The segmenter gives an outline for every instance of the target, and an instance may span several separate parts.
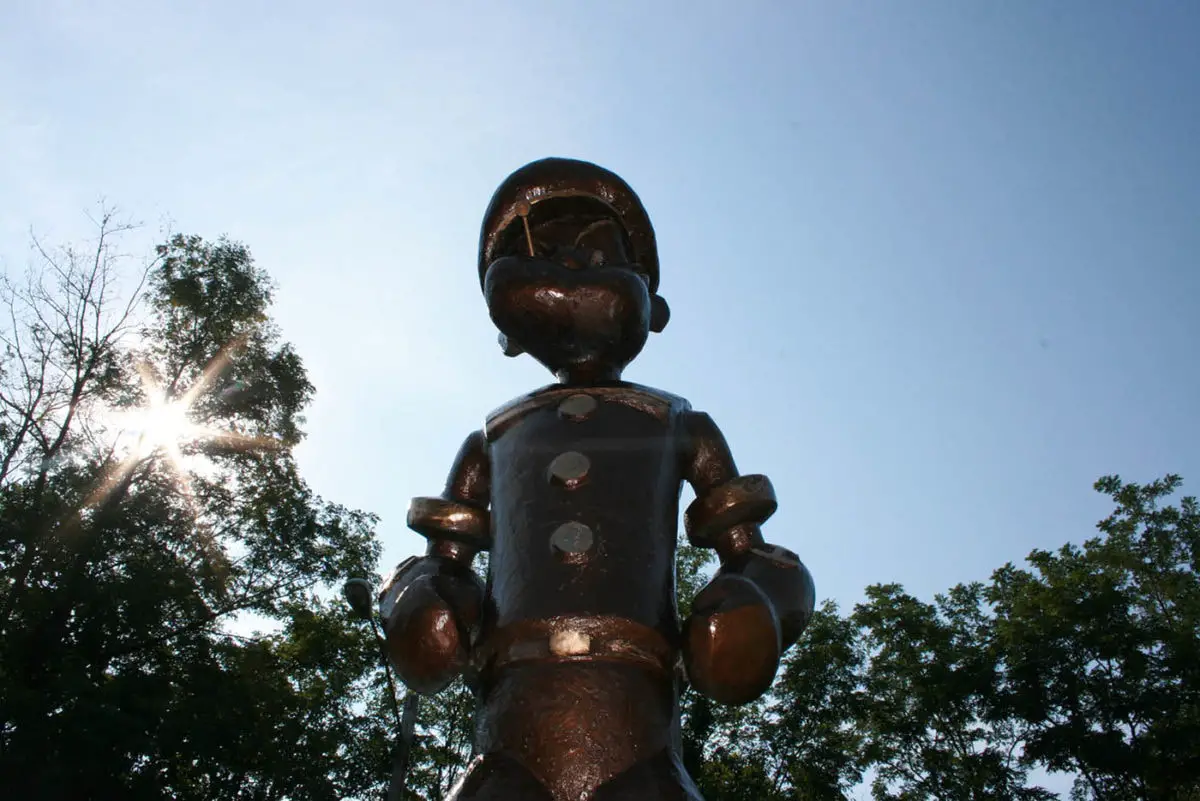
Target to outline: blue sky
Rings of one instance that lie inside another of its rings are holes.
[[[295,3],[229,2],[6,3],[0,14],[0,253],[8,270],[24,264],[29,226],[54,241],[85,234],[84,212],[103,197],[146,223],[145,245],[167,220],[176,231],[242,239],[279,284],[275,315],[319,388],[299,456],[309,481],[326,498],[381,514],[386,569],[423,544],[403,523],[409,497],[438,492],[459,442],[494,407],[550,380],[529,358],[503,358],[478,290],[474,265],[479,222],[492,190],[511,169],[548,154],[590,159],[621,173],[643,197],[658,231],[663,289],[674,317],[625,376],[687,397],[722,425],[743,471],[770,474],[782,503],[766,535],[797,550],[813,570],[820,595],[851,606],[868,583],[898,581],[923,597],[1040,549],[1087,537],[1109,506],[1090,487],[1107,472],[1144,482],[1171,470],[1200,483],[1197,359],[1200,291],[1200,4],[1032,1],[1008,3]]]

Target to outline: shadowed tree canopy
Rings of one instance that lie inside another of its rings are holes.
[[[1183,483],[1176,475],[1142,485],[1107,476],[1094,485],[1114,503],[1114,512],[1098,524],[1099,536],[1055,551],[1033,551],[1025,568],[1005,564],[986,582],[959,584],[925,603],[895,584],[873,585],[848,618],[826,603],[789,657],[769,699],[748,712],[713,709],[685,696],[685,747],[709,801],[746,798],[849,799],[856,784],[869,776],[871,797],[879,800],[1048,799],[1057,796],[1029,782],[1035,767],[1076,776],[1072,799],[1196,799],[1200,794],[1200,509],[1192,496],[1167,504]],[[703,568],[704,561],[683,549],[680,575]],[[686,576],[680,586],[696,586]]]
[[[88,250],[40,248],[24,281],[6,280],[0,363],[0,713],[0,778],[12,796],[45,799],[124,798],[343,799],[375,789],[386,772],[386,740],[374,642],[327,598],[329,585],[349,575],[371,575],[377,556],[373,517],[318,498],[300,476],[289,449],[301,439],[302,412],[314,393],[301,361],[269,320],[272,285],[242,244],[176,235],[158,248],[149,263],[131,271],[118,255],[117,240],[126,229],[106,213]],[[256,636],[236,635],[230,625],[248,613],[273,632]]]
[[[1170,475],[1145,485],[1126,483],[1114,476],[1101,479],[1095,487],[1115,501],[1115,511],[1098,525],[1101,536],[1051,552],[1037,550],[1029,556],[1029,570],[1008,565],[996,572],[987,594],[996,611],[996,643],[1008,681],[995,713],[1011,721],[1024,738],[1026,760],[1078,775],[1075,796],[1084,799],[1193,799],[1200,791],[1200,561],[1200,511],[1194,498],[1184,497],[1178,506],[1162,504],[1182,485],[1179,476]]]

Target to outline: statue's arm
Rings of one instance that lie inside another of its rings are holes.
[[[715,549],[722,564],[711,582],[695,598],[692,614],[684,625],[685,662],[692,687],[718,701],[735,704],[751,702],[768,689],[775,676],[782,653],[797,640],[814,612],[815,590],[809,571],[791,550],[765,543],[759,527],[776,511],[777,504],[771,482],[763,475],[739,475],[725,438],[707,413],[689,412],[685,414],[684,476],[696,492],[696,499],[685,512],[685,529],[690,543]]]
[[[410,558],[396,568],[379,595],[389,655],[404,682],[415,691],[427,694],[441,690],[460,674],[469,661],[471,644],[479,625],[484,593],[483,583],[470,567],[475,554],[490,547],[490,477],[486,441],[481,431],[467,437],[457,455],[443,492],[438,498],[414,497],[408,512],[408,526],[428,539],[426,556]]]

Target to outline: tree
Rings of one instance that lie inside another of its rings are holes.
[[[418,728],[411,760],[407,785],[411,798],[426,801],[437,801],[445,797],[467,768],[472,748],[476,698],[460,679],[435,696],[421,700]]]
[[[301,438],[302,412],[313,393],[301,361],[268,319],[271,283],[239,243],[173,236],[130,278],[115,246],[127,227],[105,213],[90,251],[36,247],[37,260],[24,284],[8,281],[3,289],[7,318],[0,328],[0,780],[12,794],[49,799],[114,798],[347,798],[378,788],[386,772],[385,720],[371,713],[384,702],[374,641],[321,597],[348,575],[371,575],[378,553],[371,516],[318,499],[300,476],[289,449]],[[227,625],[248,613],[279,629],[273,634],[240,638]]]
[[[1078,775],[1074,797],[1101,799],[1172,799],[1194,797],[1200,790],[1200,582],[1197,578],[1200,556],[1200,511],[1194,498],[1184,497],[1178,506],[1160,506],[1182,484],[1178,476],[1170,475],[1146,485],[1126,484],[1114,476],[1098,480],[1096,489],[1111,497],[1117,509],[1097,526],[1103,536],[1051,552],[1036,550],[1029,557],[1030,571],[1007,565],[996,572],[987,593],[998,613],[997,642],[1012,685],[1003,699],[1006,713],[1023,727],[1028,761]]]
[[[88,253],[71,248],[52,250],[33,240],[41,263],[19,283],[6,273],[0,286],[0,302],[5,310],[0,325],[0,488],[16,490],[18,482],[32,496],[40,496],[57,468],[87,434],[88,411],[115,391],[120,375],[120,343],[132,330],[134,305],[145,274],[140,275],[133,297],[124,303],[114,300],[120,260],[113,241],[132,227],[116,221],[112,212],[104,211],[98,224],[98,237]],[[0,633],[5,632],[13,606],[23,594],[40,549],[38,539],[29,531],[0,543],[4,566],[5,595],[0,602]]]
[[[992,639],[993,620],[984,607],[982,584],[958,585],[928,605],[909,595],[897,584],[869,586],[865,603],[857,605],[852,620],[858,626],[868,660],[864,677],[865,700],[858,710],[860,729],[866,736],[866,754],[875,772],[871,790],[878,801],[930,799],[1045,799],[1055,797],[1043,789],[1024,785],[1028,767],[1021,760],[1021,738],[1006,719],[994,717],[993,708],[1003,679]]]
[[[828,601],[815,614],[800,642],[787,655],[781,674],[774,687],[763,734],[776,787],[791,789],[791,797],[811,801],[843,801],[861,780],[867,763],[865,755],[866,736],[861,724],[864,708],[863,673],[866,655],[857,630],[850,619],[841,616],[835,603]]]

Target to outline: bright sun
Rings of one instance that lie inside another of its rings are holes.
[[[166,450],[173,458],[180,445],[204,435],[203,428],[192,423],[188,417],[189,405],[182,401],[165,402],[160,396],[156,401],[152,401],[147,407],[132,414],[128,422],[128,432],[137,436],[137,450],[142,457],[149,456],[160,448]]]
[[[142,462],[158,454],[165,456],[165,462],[174,473],[179,487],[190,502],[192,495],[191,472],[181,449],[186,445],[204,440],[219,440],[232,447],[261,450],[278,448],[278,444],[270,439],[243,435],[198,424],[191,419],[192,408],[197,398],[209,388],[223,370],[236,346],[224,348],[201,372],[196,382],[182,395],[170,399],[148,365],[141,365],[138,370],[147,402],[144,406],[110,413],[109,418],[117,432],[118,440],[129,443],[126,457],[118,469],[112,472],[90,500],[99,503]]]
[[[190,442],[213,437],[220,434],[193,422],[190,417],[195,398],[211,384],[213,369],[204,370],[193,388],[177,397],[168,397],[170,393],[161,386],[149,366],[144,364],[138,366],[143,393],[147,400],[141,407],[114,412],[109,416],[118,431],[119,439],[129,443],[129,456],[136,460],[143,460],[157,453],[163,453],[177,471],[183,472],[181,447]]]

